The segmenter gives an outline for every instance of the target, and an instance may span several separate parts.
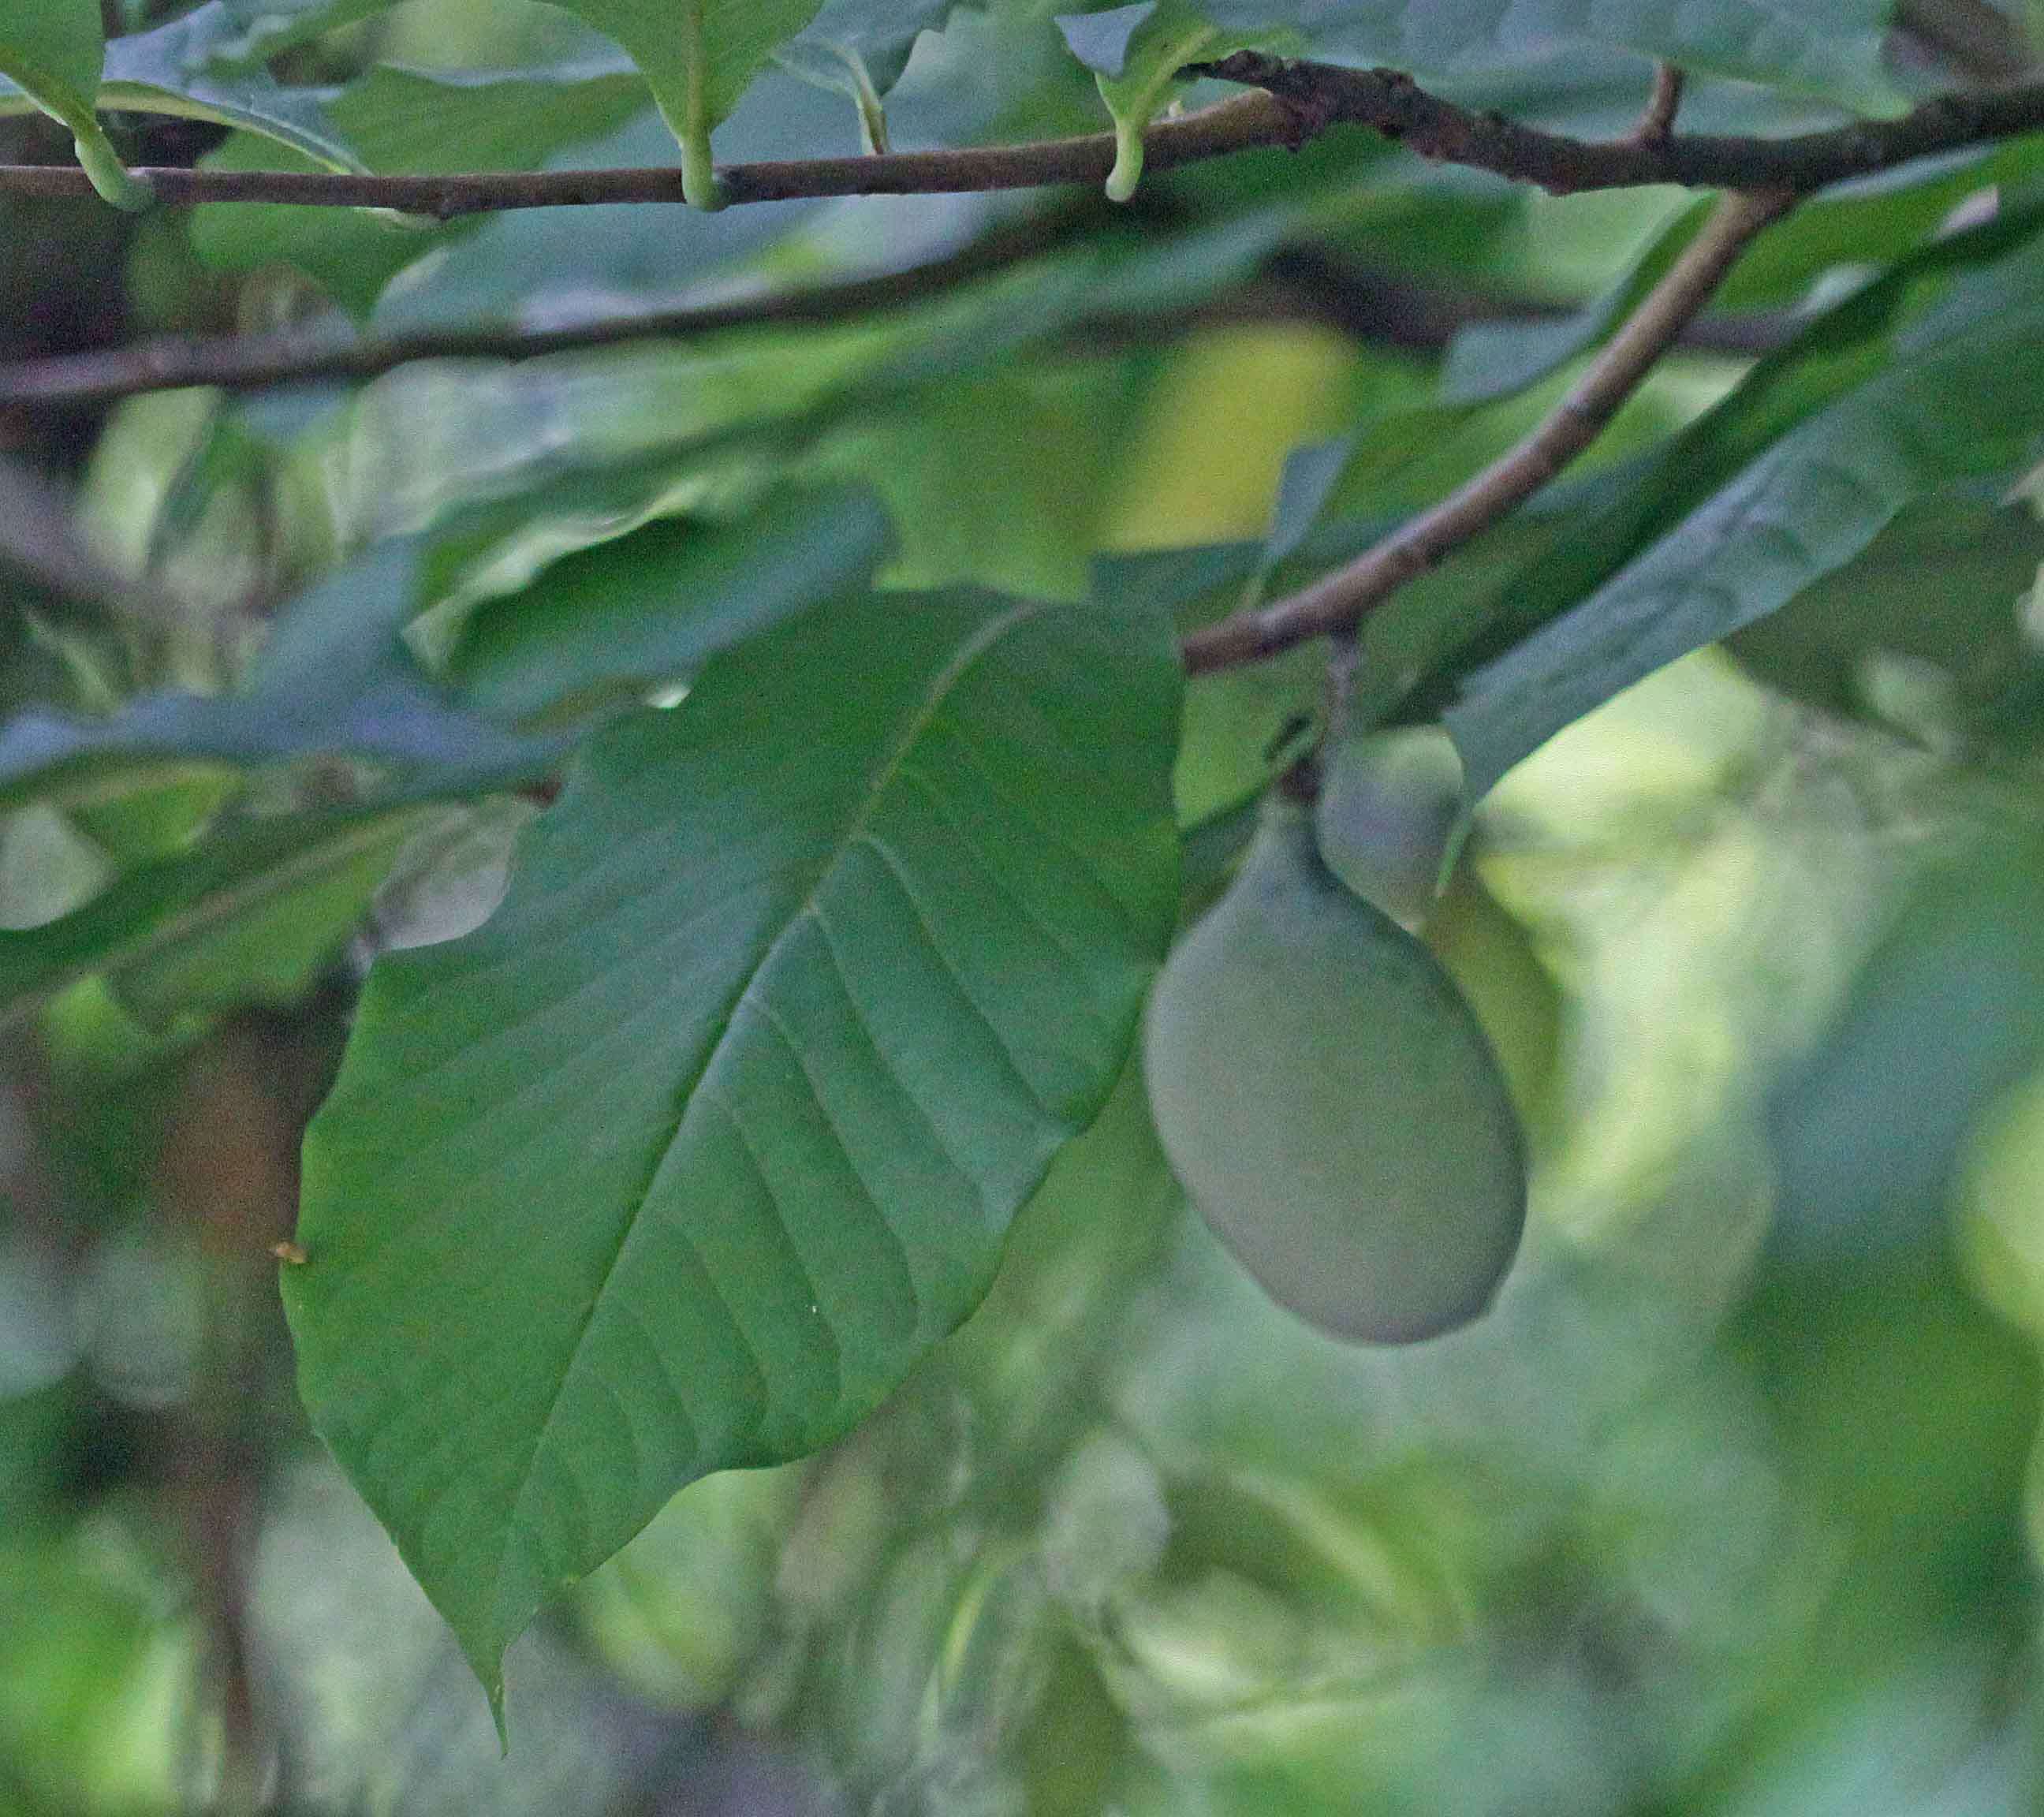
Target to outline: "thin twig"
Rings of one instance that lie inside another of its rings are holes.
[[[1357,625],[1369,611],[1539,491],[1592,443],[1704,306],[1751,240],[1794,206],[1794,197],[1777,192],[1731,196],[1554,411],[1523,440],[1439,503],[1411,520],[1360,557],[1299,592],[1256,610],[1236,614],[1189,635],[1181,647],[1185,668],[1195,674],[1258,661],[1317,637],[1339,635]]]
[[[1654,86],[1647,104],[1631,136],[1634,141],[1649,145],[1665,144],[1673,134],[1686,86],[1686,75],[1681,67],[1664,61],[1656,64]]]
[[[0,409],[54,410],[102,406],[128,397],[196,386],[241,392],[316,380],[368,380],[417,362],[453,359],[518,362],[554,355],[656,340],[679,342],[747,328],[828,324],[929,299],[959,282],[997,271],[1044,246],[1041,232],[982,242],[954,257],[894,274],[719,305],[622,313],[548,329],[492,327],[427,330],[361,338],[325,328],[238,336],[167,336],[113,348],[0,364]],[[1385,274],[1353,268],[1306,247],[1280,248],[1255,279],[1185,309],[1083,317],[1069,328],[1070,344],[1094,351],[1175,340],[1197,326],[1308,321],[1331,328],[1359,344],[1438,355],[1473,323],[1538,324],[1573,315],[1568,308],[1420,286]],[[1683,344],[1741,356],[1765,352],[1780,344],[1793,325],[1779,316],[1756,314],[1692,325]]]
[[[375,378],[405,364],[433,359],[494,359],[515,361],[642,340],[686,340],[743,328],[827,324],[914,304],[1047,252],[1062,235],[1062,222],[1040,218],[989,233],[951,255],[899,271],[717,304],[622,313],[551,328],[489,326],[425,330],[378,336],[355,336],[344,326],[322,325],[255,335],[160,337],[121,346],[0,364],[0,408],[100,405],[147,393],[196,386],[246,392],[286,382]]]
[[[133,173],[150,183],[159,203],[174,207],[236,201],[297,206],[378,207],[445,220],[477,213],[545,207],[684,203],[681,171],[674,167],[581,171],[495,171],[433,175],[145,168]],[[1112,133],[1023,144],[763,162],[718,167],[718,196],[723,206],[871,194],[911,195],[984,192],[1104,182],[1115,159]],[[1156,170],[1225,156],[1243,149],[1302,142],[1295,110],[1267,94],[1240,96],[1151,129],[1148,165]],[[83,171],[71,167],[0,166],[0,192],[47,196],[83,196],[92,193]]]
[[[1193,70],[1259,90],[1147,129],[1145,167],[1154,173],[1258,148],[1300,146],[1336,124],[1369,127],[1432,159],[1467,166],[1560,194],[1661,185],[1805,194],[1928,156],[2044,130],[2044,80],[1944,94],[1899,117],[1778,139],[1692,135],[1593,141],[1531,128],[1441,100],[1397,71],[1339,68],[1243,52]],[[413,175],[163,168],[137,169],[162,205],[181,207],[224,202],[383,208],[436,218],[540,207],[682,203],[682,174],[672,167],[621,169]],[[737,164],[717,170],[718,197],[725,206],[837,197],[978,192],[1104,182],[1116,159],[1114,135],[1102,133],[1032,144]],[[81,198],[92,193],[85,173],[75,167],[0,165],[0,193]]]

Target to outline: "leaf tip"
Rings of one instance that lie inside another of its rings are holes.
[[[509,1758],[509,1738],[501,1672],[500,1669],[491,1679],[484,1681],[483,1686],[499,1745],[499,1760]]]

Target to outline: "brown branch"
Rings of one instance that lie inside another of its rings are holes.
[[[175,207],[234,202],[319,206],[373,206],[441,219],[537,207],[683,203],[680,170],[663,167],[586,171],[498,171],[434,175],[139,168],[161,203]],[[755,163],[718,167],[719,198],[727,206],[863,195],[920,195],[1103,183],[1116,159],[1114,135],[1106,133],[1024,144]],[[1147,137],[1146,168],[1166,169],[1254,148],[1302,143],[1301,124],[1293,108],[1266,94],[1235,98],[1177,120],[1157,122]],[[82,197],[92,193],[83,171],[74,167],[0,166],[0,193]]]
[[[1244,52],[1193,70],[1259,90],[1177,119],[1157,121],[1146,133],[1146,169],[1158,172],[1257,148],[1297,147],[1337,124],[1369,127],[1431,159],[1471,167],[1560,194],[1659,185],[1804,194],[1928,156],[2044,130],[2044,80],[1945,94],[1900,117],[1778,139],[1689,135],[1593,141],[1531,128],[1441,100],[1397,71],[1345,69]],[[682,203],[679,170],[657,167],[587,171],[501,171],[435,175],[149,168],[136,171],[167,206],[232,202],[382,208],[438,218],[540,207]],[[1115,161],[1114,136],[1103,133],[1034,144],[728,165],[717,172],[720,198],[732,205],[851,196],[975,192],[1103,182]],[[0,165],[0,194],[83,198],[92,192],[76,167]]]
[[[1291,102],[1316,128],[1343,122],[1370,126],[1429,159],[1473,167],[1562,194],[1659,184],[1803,194],[1930,156],[2044,130],[2044,81],[1945,94],[1898,117],[1777,139],[1700,135],[1591,141],[1525,126],[1493,114],[1480,114],[1440,99],[1396,71],[1350,70],[1243,52],[1203,67],[1204,74],[1255,86]]]
[[[331,379],[367,380],[417,361],[470,359],[516,361],[650,340],[684,340],[742,328],[826,324],[912,305],[970,280],[995,274],[1051,249],[1065,231],[1066,220],[1039,218],[989,233],[954,254],[901,271],[720,304],[618,313],[550,329],[482,326],[359,337],[339,325],[322,325],[257,335],[160,337],[129,344],[0,364],[0,409],[98,405],[151,392],[198,386],[246,392],[287,382]]]
[[[1241,613],[1190,634],[1181,647],[1185,668],[1195,674],[1261,660],[1314,638],[1347,633],[1374,607],[1539,491],[1591,444],[1705,305],[1752,239],[1795,205],[1792,195],[1774,192],[1731,196],[1550,416],[1523,440],[1437,505],[1415,517],[1361,556],[1301,591],[1259,609]]]

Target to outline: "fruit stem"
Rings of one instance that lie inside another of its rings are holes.
[[[1320,747],[1314,747],[1304,752],[1278,778],[1275,788],[1285,799],[1309,807],[1317,801],[1324,777]]]

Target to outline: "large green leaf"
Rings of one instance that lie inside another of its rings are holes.
[[[729,113],[753,79],[774,55],[815,17],[823,0],[552,0],[621,44],[645,74],[660,109],[682,146],[691,201],[710,206],[709,135]]]
[[[59,87],[89,105],[98,87],[104,49],[101,17],[96,0],[13,0],[0,26],[0,67],[13,74],[31,91]]]
[[[1180,674],[1162,617],[962,596],[892,596],[830,605],[713,660],[681,707],[621,720],[591,743],[558,805],[535,826],[503,907],[472,936],[378,962],[336,1088],[308,1134],[300,1239],[310,1259],[284,1278],[305,1399],[316,1423],[499,1698],[502,1651],[545,1599],[613,1554],[686,1482],[713,1469],[800,1455],[859,1419],[984,1293],[1010,1216],[1108,1093],[1175,916],[1175,849],[1169,787]]]
[[[1860,379],[1772,442],[1736,475],[1601,586],[1466,680],[1445,718],[1464,756],[1473,800],[1555,732],[1665,663],[1753,623],[1859,555],[1906,505],[1958,480],[2013,473],[2044,436],[2044,369],[2028,353],[2044,328],[2044,252],[2032,245],[1958,282],[1927,317],[1892,336],[1840,355],[1839,371]]]

